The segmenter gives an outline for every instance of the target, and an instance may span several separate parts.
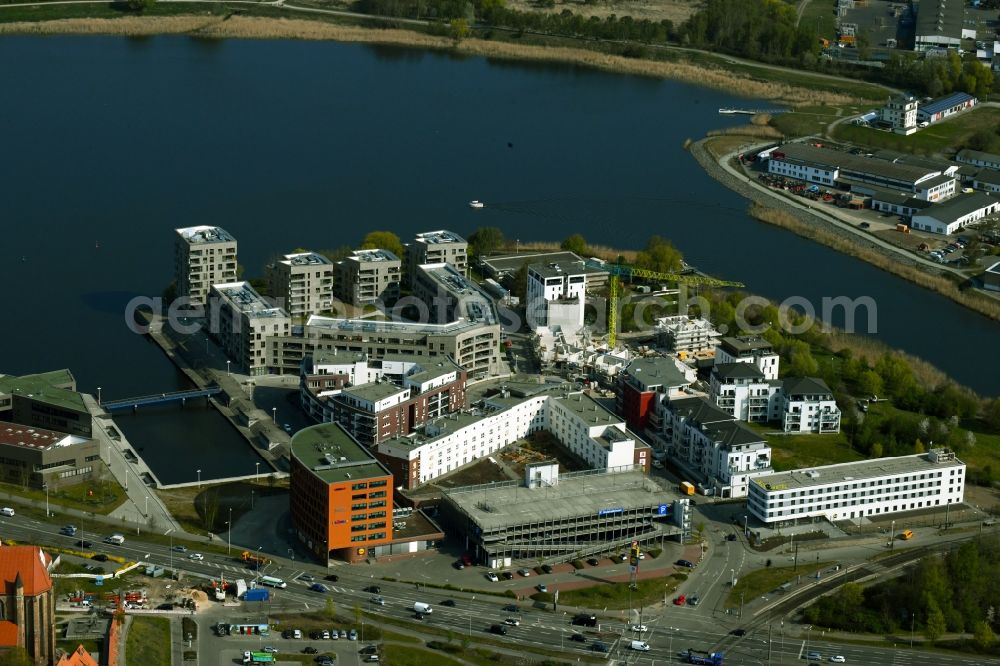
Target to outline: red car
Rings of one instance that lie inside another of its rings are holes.
[[[679,596],[673,600],[674,605],[682,606],[686,604],[686,599],[685,595],[681,595]]]
[[[462,563],[466,566],[472,566],[473,562],[471,558],[468,554],[462,554],[461,559]]]

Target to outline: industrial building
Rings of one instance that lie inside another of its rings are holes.
[[[968,194],[960,194],[947,201],[921,211],[913,215],[911,219],[911,225],[913,229],[946,235],[955,233],[975,222],[1000,211],[1000,199],[984,192],[976,192]]]
[[[292,524],[300,541],[321,560],[335,559],[358,561],[368,556],[370,550],[393,541],[393,475],[338,424],[321,424],[301,430],[292,437],[290,448],[290,503]]]
[[[973,177],[973,186],[975,189],[996,194],[1000,191],[1000,171],[988,168],[983,168]]]
[[[771,449],[765,439],[729,414],[719,409],[703,397],[689,397],[671,400],[663,404],[662,425],[656,432],[658,439],[664,443],[668,459],[691,476],[687,480],[695,483],[703,494],[737,498],[746,496],[751,478],[771,473]]]
[[[965,20],[965,2],[950,0],[922,0],[916,7],[917,11],[915,27],[914,50],[920,52],[942,49],[959,50],[962,39],[976,39],[976,30],[974,25],[968,26]]]
[[[963,501],[966,465],[947,449],[931,449],[928,453],[899,457],[883,458],[811,468],[761,476],[752,480],[748,500],[748,508],[751,514],[764,523],[775,526],[790,524],[802,519],[824,518],[831,521],[846,520],[959,504]]]
[[[265,268],[265,275],[271,298],[278,299],[277,305],[285,309],[294,322],[301,322],[310,315],[330,310],[333,303],[334,265],[327,257],[314,252],[308,251],[283,255],[281,259],[268,264]]]
[[[30,426],[0,422],[0,479],[9,484],[40,489],[46,486],[52,491],[95,478],[97,470],[101,468],[99,442],[88,438]]]
[[[956,155],[955,159],[958,163],[993,169],[1000,170],[1000,155],[986,152],[969,149],[962,149]]]
[[[401,259],[388,250],[380,249],[355,250],[339,263],[338,296],[345,302],[357,306],[361,306],[379,303],[384,304],[393,304],[400,297],[401,267]]]
[[[948,198],[955,193],[955,178],[944,173],[939,169],[911,164],[903,164],[800,143],[788,143],[775,148],[768,153],[768,172],[817,184],[835,187],[843,181],[851,183],[868,184],[908,192],[918,199],[933,202]]]
[[[920,105],[917,111],[917,119],[919,123],[934,124],[962,112],[974,108],[978,102],[977,98],[967,93],[957,92]]]
[[[264,299],[246,281],[212,285],[213,302],[209,315],[211,333],[240,371],[250,375],[263,375],[278,369],[280,362],[273,340],[290,334],[291,320],[285,309],[274,307]]]
[[[369,360],[366,356],[334,352],[317,352],[304,366],[300,389],[302,408],[317,422],[338,422],[361,443],[371,448],[384,440],[409,433],[425,423],[466,407],[465,384],[467,375],[463,369],[447,358],[435,362],[402,355]]]
[[[417,234],[415,238],[406,248],[406,260],[408,277],[411,285],[415,279],[417,267],[424,264],[435,264],[446,263],[452,266],[463,275],[468,275],[468,244],[466,240],[456,233],[446,230],[439,230]]]
[[[189,298],[192,305],[205,305],[211,286],[217,284],[237,281],[237,241],[230,233],[220,227],[212,226],[196,226],[187,228],[176,229],[175,256],[175,284],[178,298]]]
[[[588,557],[595,554],[626,551],[634,541],[651,546],[667,538],[682,537],[690,532],[690,502],[668,494],[638,469],[597,470],[560,474],[556,462],[526,466],[524,482],[514,481],[458,488],[446,491],[441,509],[442,520],[464,539],[465,545],[475,560],[493,568],[513,566],[517,561],[552,562]]]

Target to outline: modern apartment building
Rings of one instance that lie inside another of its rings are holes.
[[[917,111],[919,102],[917,98],[911,95],[901,94],[889,99],[887,103],[880,111],[880,119],[884,122],[889,124],[895,133],[907,135],[917,132]]]
[[[780,417],[780,400],[776,399],[781,386],[781,381],[766,379],[764,374],[755,363],[744,362],[740,363],[717,363],[713,366],[710,377],[710,401],[721,410],[741,421],[764,423],[770,421],[777,421]]]
[[[437,263],[417,266],[412,287],[413,296],[428,307],[428,311],[420,315],[421,320],[439,324],[462,320],[471,321],[481,321],[488,324],[497,324],[499,318],[494,300],[475,283],[451,264]]]
[[[767,525],[777,526],[791,524],[801,519],[849,520],[963,503],[966,465],[947,449],[931,449],[928,453],[899,457],[883,458],[804,469],[757,477],[751,482],[748,503],[749,512]]]
[[[365,559],[376,547],[390,543],[393,537],[393,475],[338,424],[321,424],[298,431],[292,438],[290,446],[290,503],[292,523],[299,539],[310,551],[323,560],[339,559],[353,562]]]
[[[684,397],[684,390],[695,381],[694,371],[683,371],[672,358],[662,357],[646,357],[632,360],[616,377],[616,412],[624,417],[629,428],[641,433],[648,428],[659,431],[662,427],[661,404],[673,397]]]
[[[0,422],[0,478],[7,483],[39,489],[47,485],[51,491],[95,478],[96,472],[101,466],[99,445],[97,441],[83,437],[45,429],[11,423]]]
[[[664,404],[664,420],[663,437],[667,444],[667,456],[672,462],[686,471],[703,493],[725,497],[746,497],[751,478],[771,473],[771,448],[762,437],[700,396],[672,400]]]
[[[640,465],[647,470],[651,460],[651,450],[642,444],[635,435],[626,429],[624,422],[583,393],[566,393],[562,383],[556,386],[536,385],[512,390],[507,387],[468,410],[433,421],[407,435],[384,440],[377,447],[378,456],[394,474],[397,482],[408,488],[426,483],[442,475],[479,460],[514,442],[540,430],[548,430],[570,451],[594,469],[608,469]]]
[[[583,262],[549,262],[529,264],[527,272],[526,299],[526,313],[529,326],[534,330],[542,326],[552,329],[559,329],[567,333],[574,333],[584,326],[584,312],[587,287],[587,271]]]
[[[280,372],[299,374],[304,358],[319,351],[334,351],[363,354],[370,358],[380,358],[393,355],[418,356],[432,361],[450,359],[466,370],[471,379],[498,375],[504,367],[500,354],[500,325],[483,320],[473,321],[463,319],[443,324],[426,324],[417,322],[364,319],[342,319],[314,316],[307,321],[300,334],[277,337],[270,341],[275,347]]]
[[[212,285],[235,282],[237,278],[237,241],[230,233],[220,227],[212,226],[197,226],[186,228],[176,229],[175,258],[175,271],[176,289],[178,298],[188,297],[192,305],[204,305]]]
[[[406,357],[394,357],[335,366],[329,360],[346,360],[344,354],[320,354],[310,371],[323,370],[321,374],[303,374],[300,391],[303,408],[317,421],[339,423],[362,444],[371,447],[386,439],[407,434],[427,422],[465,408],[465,371],[447,358],[436,362]],[[361,382],[351,381],[351,377],[369,380]]]
[[[781,419],[784,432],[836,433],[840,431],[841,411],[837,405],[832,392],[822,379],[808,377],[785,378],[781,386]]]
[[[211,297],[215,300],[209,313],[209,326],[210,332],[239,370],[250,375],[262,375],[277,370],[280,364],[277,348],[274,341],[290,334],[292,320],[284,309],[273,307],[245,281],[212,285]]]
[[[407,247],[406,261],[408,268],[408,275],[411,285],[415,279],[417,267],[424,264],[431,264],[448,263],[464,276],[468,274],[468,242],[453,231],[438,230],[417,234],[415,238]]]
[[[703,318],[691,318],[685,315],[678,315],[656,319],[655,328],[659,344],[676,353],[697,354],[713,350],[718,344],[721,338],[720,332],[716,331],[710,322]]]
[[[301,322],[309,316],[331,309],[333,300],[334,266],[331,261],[324,256],[314,252],[309,251],[289,254],[265,267],[265,274],[271,297],[275,299],[278,306],[284,308],[295,322]]]
[[[343,301],[358,306],[380,303],[391,304],[400,297],[401,259],[391,252],[383,249],[368,249],[355,251],[339,263],[338,295]]]
[[[715,364],[742,363],[751,363],[757,366],[763,374],[765,380],[777,380],[779,371],[779,357],[770,342],[760,337],[745,336],[747,337],[723,337],[716,348],[715,359]]]

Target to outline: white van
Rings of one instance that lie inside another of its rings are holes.
[[[638,640],[632,640],[630,643],[630,649],[637,651],[649,651],[650,647],[648,643]]]
[[[11,517],[15,515],[14,509],[9,507],[5,507],[0,510],[0,515]]]
[[[120,545],[124,544],[125,540],[124,536],[120,534],[113,534],[105,539],[105,543],[116,545]]]
[[[432,609],[429,604],[422,602],[415,602],[413,606],[413,611],[416,613],[428,614],[432,613]]]

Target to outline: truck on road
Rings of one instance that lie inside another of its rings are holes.
[[[683,480],[680,484],[680,492],[685,495],[695,495],[695,486],[691,483]]]
[[[426,603],[422,602],[415,602],[413,606],[413,612],[421,614],[428,614],[432,613],[432,609],[430,605]]]

